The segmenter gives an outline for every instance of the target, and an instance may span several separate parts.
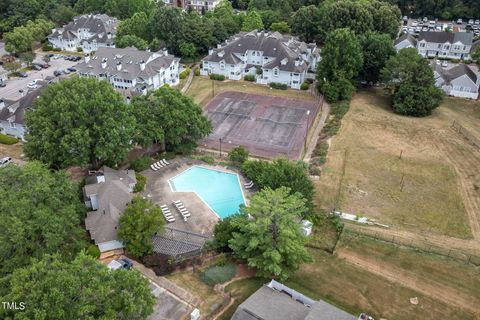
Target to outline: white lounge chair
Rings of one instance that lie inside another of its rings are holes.
[[[169,165],[169,164],[166,159],[162,159],[161,161],[160,159],[160,163],[165,166]]]
[[[156,166],[155,167],[153,163],[151,166],[150,164],[150,166],[153,171],[157,171],[158,169]]]
[[[244,184],[244,187],[247,189],[249,189],[253,187],[254,186],[254,182],[253,181],[249,181],[251,182]]]
[[[158,169],[159,169],[163,168],[163,164],[162,166],[161,164],[157,162],[157,163],[152,164]]]

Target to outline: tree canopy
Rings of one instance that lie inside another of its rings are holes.
[[[390,58],[381,72],[382,77],[387,89],[392,95],[392,103],[393,111],[400,114],[420,117],[430,115],[433,110],[439,106],[442,101],[443,93],[440,89],[436,88],[433,72],[427,60],[420,56],[414,48],[401,49],[399,54]]]
[[[146,319],[153,311],[155,299],[150,290],[148,280],[135,271],[119,270],[109,271],[106,266],[98,263],[95,259],[81,252],[72,262],[64,262],[57,256],[46,256],[40,260],[34,260],[30,266],[16,269],[9,279],[10,292],[1,297],[2,301],[23,301],[27,306],[24,311],[9,311],[0,308],[0,317],[20,320],[41,319],[61,320],[68,319],[108,319],[141,320]]]
[[[113,165],[124,159],[130,147],[130,143],[135,125],[135,119],[132,114],[130,105],[125,104],[121,95],[106,81],[102,81],[92,78],[77,77],[62,81],[46,88],[35,102],[35,108],[27,112],[25,122],[28,129],[24,151],[29,158],[39,160],[53,168],[63,168],[76,165],[83,166],[91,164],[96,168],[101,164]]]
[[[84,233],[81,222],[86,210],[78,195],[78,186],[62,171],[52,172],[38,162],[29,162],[22,166],[10,165],[0,168],[0,277],[28,264],[31,258],[41,258],[43,254],[59,253],[66,259],[71,258],[85,246]]]
[[[243,20],[242,27],[242,31],[246,31],[261,30],[263,29],[263,22],[261,16],[257,11],[253,10],[250,10],[246,15]]]
[[[336,29],[329,34],[326,39],[325,45],[322,51],[322,59],[318,65],[317,76],[319,90],[329,102],[333,102],[350,98],[355,89],[355,82],[359,72],[363,64],[363,57],[362,48],[359,41],[353,32],[349,29]]]
[[[153,247],[152,238],[156,232],[161,232],[165,223],[160,208],[154,204],[151,200],[139,197],[135,197],[129,205],[122,216],[120,218],[120,227],[118,233],[119,238],[122,240],[126,247],[127,251],[137,258],[139,258],[152,253]]]
[[[24,52],[28,52],[32,50],[33,42],[42,40],[50,33],[51,29],[54,25],[53,23],[44,19],[38,19],[34,21],[28,21],[25,25],[14,28],[13,31],[4,34],[5,45],[5,49],[10,53],[15,54]]]
[[[202,113],[202,109],[194,103],[192,99],[183,95],[178,90],[162,87],[144,96],[140,96],[133,99],[132,104],[134,113],[138,123],[135,135],[135,141],[143,146],[149,146],[155,143],[162,143],[168,151],[179,150],[191,151],[196,145],[196,142],[210,133],[212,129],[211,123]]]
[[[242,173],[256,184],[260,189],[267,188],[276,189],[280,187],[287,187],[290,192],[299,194],[304,197],[307,202],[307,206],[309,209],[313,208],[313,202],[314,186],[309,177],[307,168],[305,164],[301,162],[292,162],[286,159],[275,159],[273,162],[250,160],[245,161],[242,167]],[[308,211],[306,216],[310,214]]]
[[[377,83],[380,79],[380,73],[389,58],[397,53],[396,52],[391,40],[387,34],[380,34],[373,32],[367,32],[359,37],[359,38],[363,53],[363,65],[359,73],[360,79],[369,83]]]
[[[288,188],[282,187],[275,190],[266,188],[252,196],[249,207],[241,207],[240,212],[244,219],[235,220],[239,232],[233,232],[233,238],[228,242],[236,257],[246,261],[249,266],[257,269],[257,274],[261,276],[275,276],[285,281],[303,263],[312,261],[305,247],[306,239],[300,229],[299,218],[307,212],[306,200],[296,194],[292,194]]]

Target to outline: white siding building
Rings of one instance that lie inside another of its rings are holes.
[[[88,77],[94,77],[108,81],[127,98],[134,95],[145,94],[149,91],[156,89],[165,84],[175,87],[179,82],[179,58],[169,55],[166,50],[155,52],[142,51],[130,46],[129,48],[99,48],[93,57],[86,56],[84,62],[77,64],[77,72],[79,76]]]
[[[461,32],[451,33],[453,32],[420,32],[417,42],[417,47],[418,53],[424,57],[434,57],[448,59],[454,59],[469,60],[471,59],[470,54],[472,47],[473,37],[473,33]]]
[[[8,78],[8,72],[0,66],[0,84],[5,84]]]
[[[255,31],[249,32],[241,32],[217,47],[209,51],[209,55],[202,60],[201,75],[220,74],[231,80],[240,80],[246,75],[254,75],[257,83],[266,84],[274,82],[285,84],[292,88],[298,89],[305,80],[309,71],[315,72],[317,64],[320,60],[320,52],[315,43],[307,44],[300,41],[295,37],[283,35],[277,32]]]
[[[88,53],[102,47],[115,47],[114,43],[118,21],[116,18],[110,17],[104,14],[89,14],[75,17],[73,21],[61,28],[54,28],[51,33],[47,38],[53,47],[66,51],[77,51],[77,48],[82,48],[83,52]]]
[[[432,63],[432,67],[434,71],[435,85],[443,90],[447,95],[456,97],[472,99],[478,99],[479,93],[479,81],[478,77],[472,69],[466,65],[462,64],[459,64],[449,69],[445,69],[435,63]]]

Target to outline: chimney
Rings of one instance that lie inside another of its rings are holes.
[[[301,59],[297,58],[295,60],[295,66],[299,66],[300,62],[300,60]]]
[[[117,69],[119,72],[122,68],[122,64],[121,61],[118,61],[117,64]]]
[[[208,54],[208,55],[212,55],[213,53],[213,49],[209,49]]]
[[[168,55],[168,51],[167,48],[163,48],[162,50],[164,55],[167,56]]]
[[[144,70],[146,65],[144,60],[141,60],[140,63],[140,68],[142,72]]]
[[[112,36],[111,32],[108,32],[107,34],[107,38],[110,39],[112,38]]]
[[[84,58],[85,59],[85,63],[88,63],[90,61],[90,57],[87,53]]]
[[[3,99],[0,99],[0,110],[3,110],[5,107],[5,103]]]
[[[107,66],[107,58],[103,58],[102,61],[101,65],[102,69],[105,69]]]
[[[54,33],[56,32],[56,28],[52,28],[51,32]]]
[[[217,48],[220,49],[221,48],[221,44],[217,44]]]

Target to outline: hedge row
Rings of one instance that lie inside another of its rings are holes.
[[[287,84],[272,82],[269,84],[271,88],[276,89],[282,90],[286,90],[288,89],[288,85]]]
[[[185,79],[190,73],[190,68],[188,67],[186,68],[181,72],[179,76],[181,80],[182,79]]]
[[[210,74],[210,79],[219,81],[223,81],[225,80],[225,76],[220,74]]]
[[[12,145],[18,142],[19,140],[16,138],[7,135],[1,134],[0,135],[0,144],[11,145]]]
[[[133,191],[136,192],[140,192],[144,190],[146,183],[147,178],[143,175],[139,174],[136,174],[136,178],[137,182],[135,186]]]
[[[245,75],[244,78],[245,81],[249,81],[251,82],[255,81],[255,76],[253,75]]]

